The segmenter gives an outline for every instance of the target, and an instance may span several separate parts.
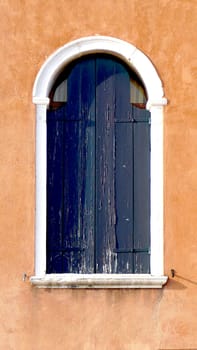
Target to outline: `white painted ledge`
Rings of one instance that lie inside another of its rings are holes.
[[[38,288],[162,288],[167,281],[168,277],[166,276],[155,276],[147,274],[47,274],[43,276],[33,276],[29,279],[32,285]]]

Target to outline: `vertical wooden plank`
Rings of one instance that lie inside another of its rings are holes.
[[[127,122],[132,120],[132,111],[130,101],[130,78],[129,73],[125,66],[121,63],[116,61],[114,62],[115,66],[114,84],[115,94],[115,121],[118,122]]]
[[[150,244],[150,128],[149,119],[150,115],[148,111],[141,109],[133,108],[134,118],[135,118],[134,129],[134,247],[136,251],[135,256],[135,273],[148,273],[150,270],[150,258],[149,254]]]
[[[56,111],[48,112],[47,117],[47,273],[62,272],[62,255],[61,251],[62,239],[61,235],[62,225],[62,192],[63,188],[62,169],[63,145],[63,123],[61,119],[62,111]]]
[[[149,254],[146,252],[136,252],[134,255],[134,271],[133,273],[139,274],[143,273],[145,274],[150,273],[150,254]]]
[[[115,210],[115,185],[114,181],[115,161],[114,121],[114,106],[115,102],[114,89],[114,65],[113,60],[106,58],[100,58],[96,60],[96,242],[96,272],[101,273],[111,273],[115,272],[116,264],[116,253],[114,253],[114,249],[116,241],[115,232],[116,213]]]
[[[121,122],[116,124],[116,160],[115,179],[115,183],[116,217],[116,240],[117,262],[117,272],[124,273],[132,273],[133,271],[133,233],[133,144],[132,131],[133,125],[130,123]]]
[[[83,144],[84,138],[83,122],[79,121],[75,121],[71,120],[73,121],[65,122],[64,129],[64,139],[65,143],[64,148],[64,180],[63,199],[64,206],[63,215],[63,243],[64,257],[66,258],[67,271],[64,265],[64,272],[77,272],[80,265],[81,261],[75,262],[74,264],[74,259],[73,255],[77,254],[78,256],[78,251],[82,249],[82,240],[80,227],[81,221],[81,200],[80,202],[81,195],[81,181],[82,181],[80,168],[82,159],[82,152],[81,145]]]
[[[68,68],[67,89],[67,112],[65,116],[66,121],[67,120],[80,120],[81,118],[81,64],[80,60],[75,60]]]
[[[83,181],[82,186],[82,197],[83,213],[82,218],[83,220],[81,225],[83,233],[83,242],[85,242],[86,247],[83,258],[81,272],[84,273],[94,273],[95,259],[94,253],[95,229],[95,60],[91,57],[87,57],[82,68],[81,79],[81,112],[83,120],[85,120],[85,129],[83,151],[83,156],[81,168]]]
[[[82,146],[82,150],[83,158],[81,163],[82,181],[82,198],[81,202],[83,206],[83,211],[81,227],[83,234],[83,241],[86,245],[86,249],[84,251],[84,259],[82,265],[82,273],[93,273],[95,264],[94,255],[95,220],[95,60],[91,55],[90,57],[85,58],[81,67],[81,92],[80,96],[81,100],[81,110],[82,118],[85,122],[84,142]]]

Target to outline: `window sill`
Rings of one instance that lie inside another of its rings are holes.
[[[43,276],[32,276],[30,279],[32,285],[38,288],[162,288],[167,281],[168,277],[163,275],[155,276],[147,274],[47,274]]]

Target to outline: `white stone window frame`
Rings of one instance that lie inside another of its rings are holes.
[[[156,70],[151,61],[147,56],[134,46],[127,42],[111,37],[96,35],[79,39],[69,43],[59,49],[49,57],[41,68],[35,80],[33,91],[33,102],[36,106],[36,213],[35,218],[36,222],[35,227],[35,275],[30,278],[32,285],[42,288],[155,288],[161,288],[167,281],[167,276],[164,276],[163,256],[164,252],[163,227],[163,111],[164,107],[167,103],[164,93],[161,80]],[[50,274],[46,274],[46,190],[47,148],[47,133],[46,120],[47,108],[50,101],[48,97],[53,84],[55,80],[65,66],[74,60],[80,57],[92,53],[107,53],[115,56],[119,58],[138,74],[143,82],[147,92],[148,100],[146,108],[150,111],[151,115],[151,197],[151,216],[150,221],[151,243],[151,251],[150,274]]]

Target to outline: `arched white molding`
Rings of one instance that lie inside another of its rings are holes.
[[[92,36],[76,40],[64,46],[59,49],[49,57],[41,68],[36,78],[33,90],[33,99],[34,103],[37,103],[39,99],[47,98],[52,85],[55,79],[63,68],[65,66],[71,61],[79,57],[87,54],[103,52],[115,55],[124,61],[129,66],[137,72],[143,81],[147,91],[149,104],[166,104],[166,99],[163,98],[164,94],[161,81],[155,68],[149,58],[134,46],[124,41],[115,38],[102,36]]]
[[[161,80],[155,68],[149,58],[134,46],[124,41],[115,38],[102,36],[91,36],[76,40],[62,47],[50,56],[41,68],[36,78],[33,90],[33,102],[36,106],[36,216],[35,261],[35,276],[30,278],[32,283],[40,287],[70,287],[74,286],[83,287],[93,287],[97,288],[101,286],[111,288],[117,287],[134,288],[158,288],[165,284],[167,280],[163,270],[163,108],[167,101],[165,98]],[[98,283],[98,276],[85,276],[59,275],[46,275],[46,165],[46,112],[49,101],[48,95],[55,79],[67,64],[77,58],[92,53],[108,53],[118,57],[124,61],[131,69],[136,71],[142,80],[146,89],[148,97],[147,108],[151,113],[151,275],[116,275],[100,275]]]

